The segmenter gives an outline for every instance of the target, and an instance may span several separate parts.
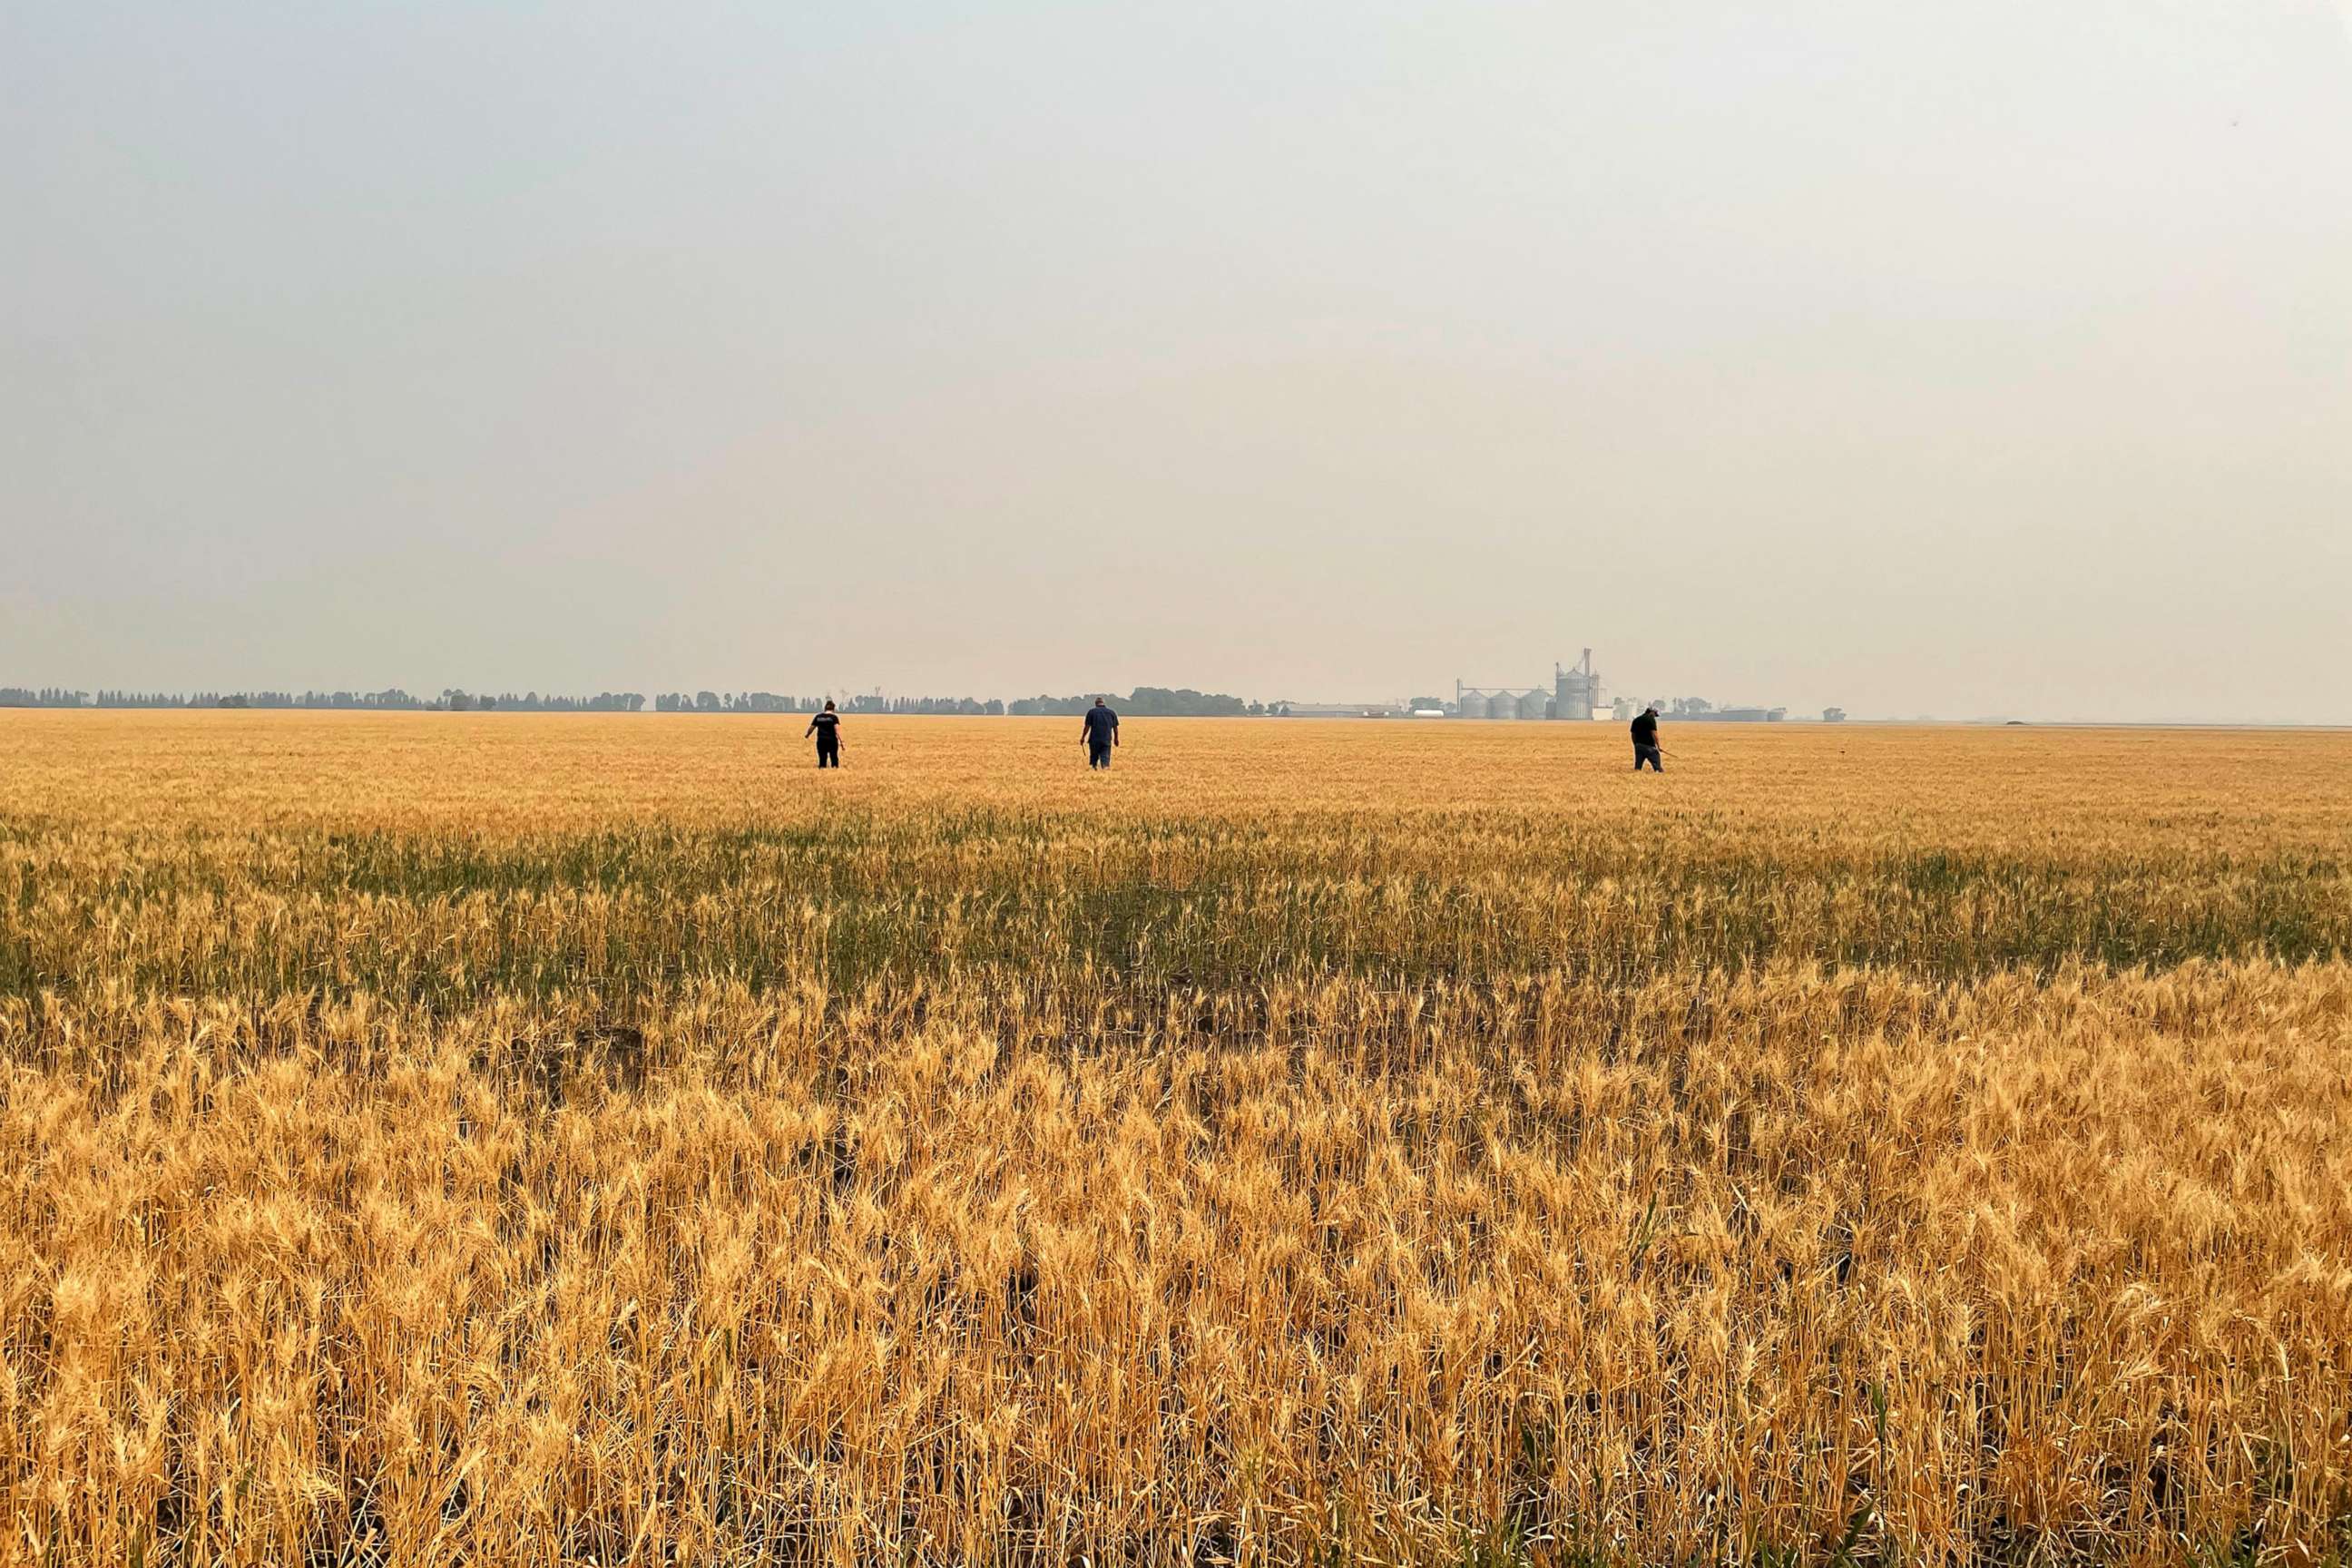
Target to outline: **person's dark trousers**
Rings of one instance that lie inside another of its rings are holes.
[[[820,742],[817,747],[817,764],[819,768],[839,768],[840,749],[837,742],[830,743]]]
[[[1089,743],[1089,764],[1091,768],[1108,770],[1111,764],[1111,747],[1107,743],[1096,742]]]
[[[1663,772],[1662,754],[1659,747],[1636,745],[1634,771],[1640,771],[1645,763],[1654,771]]]

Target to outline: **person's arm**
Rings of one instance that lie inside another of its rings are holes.
[[[1113,742],[1115,746],[1120,744],[1119,721],[1114,713],[1111,721]]]
[[[814,733],[815,729],[815,723],[813,718],[804,732],[804,739]]]

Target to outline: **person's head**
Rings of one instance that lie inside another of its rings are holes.
[[[1644,713],[1650,716],[1655,716],[1659,710],[1654,703],[1645,707]]]
[[[1107,702],[1105,698],[1099,696],[1095,699],[1094,706],[1098,708],[1106,706]]]
[[[824,702],[824,710],[827,712],[832,712],[835,710],[835,700],[828,700]]]

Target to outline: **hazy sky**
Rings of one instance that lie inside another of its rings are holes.
[[[1148,681],[1307,699],[1450,693],[1453,679],[1534,684],[1588,643],[1613,689],[1890,713],[2352,718],[2352,11],[2263,0],[1590,0],[1556,4],[917,5],[9,0],[0,20],[0,683],[856,689],[1009,695]]]

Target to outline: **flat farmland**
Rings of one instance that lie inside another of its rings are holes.
[[[1108,774],[1087,771],[1075,720],[849,719],[841,772],[819,773],[791,717],[0,712],[0,1560],[50,1563],[1895,1563],[2343,1560],[2352,1529],[2352,733],[1667,725],[1667,773],[1635,776],[1622,726],[1134,720]]]

